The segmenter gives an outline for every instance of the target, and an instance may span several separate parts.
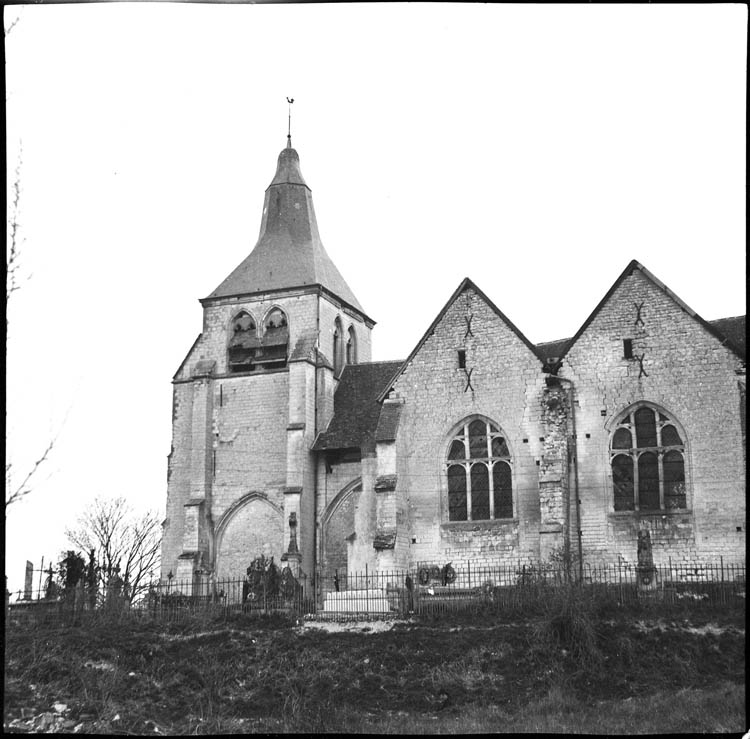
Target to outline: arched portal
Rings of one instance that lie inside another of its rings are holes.
[[[348,555],[351,536],[355,530],[354,518],[362,487],[359,478],[342,489],[331,502],[325,511],[322,521],[322,561],[323,571],[327,574],[332,575],[337,571],[341,577],[347,573]]]
[[[238,501],[223,515],[217,526],[217,542],[216,573],[217,579],[233,579],[243,577],[252,560],[261,555],[268,557],[273,556],[276,564],[280,566],[283,549],[283,515],[281,509],[267,500],[265,496],[257,493],[252,493]]]

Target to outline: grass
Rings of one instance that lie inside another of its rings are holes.
[[[638,733],[717,733],[740,732],[745,725],[745,702],[744,687],[733,683],[724,683],[713,688],[658,692],[651,696],[587,703],[559,688],[550,689],[548,694],[528,704],[522,712],[510,712],[498,706],[473,706],[448,715],[396,715],[370,722],[351,720],[349,730],[393,734],[553,733],[614,735]]]
[[[562,599],[548,603],[545,613],[527,621],[502,622],[499,618],[398,624],[389,630],[329,632],[316,628],[296,628],[282,618],[184,622],[178,625],[126,619],[110,625],[105,619],[69,628],[9,622],[6,628],[5,729],[37,728],[40,714],[55,715],[55,703],[66,706],[54,719],[81,733],[187,734],[273,732],[477,733],[492,732],[636,733],[744,731],[744,613],[706,612],[678,620],[631,614],[605,617]],[[709,621],[723,628],[700,630]]]

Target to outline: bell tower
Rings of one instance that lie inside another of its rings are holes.
[[[302,175],[298,155],[288,135],[286,147],[279,153],[275,175],[266,189],[259,236],[254,248],[202,303],[203,329],[173,378],[173,436],[168,471],[168,497],[162,549],[162,579],[171,573],[182,591],[203,587],[213,579],[240,578],[256,556],[273,557],[277,565],[312,573],[315,563],[315,464],[311,447],[318,432],[326,427],[332,413],[333,395],[343,364],[370,361],[372,322],[328,255],[320,239],[311,192]]]

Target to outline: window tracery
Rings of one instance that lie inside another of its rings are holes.
[[[232,320],[228,345],[228,366],[230,372],[249,372],[258,369],[267,369],[285,367],[287,359],[289,334],[286,315],[280,308],[272,308],[264,318],[262,335],[258,336],[258,329],[255,321],[248,311],[244,310],[237,314]]]
[[[447,454],[446,467],[448,494],[448,521],[471,521],[513,518],[511,457],[506,440],[498,427],[488,420],[475,418],[464,423],[452,439]]]
[[[614,511],[648,511],[686,508],[685,444],[675,421],[663,411],[650,404],[644,403],[633,407],[624,415],[612,433],[610,445],[610,460],[614,492]]]

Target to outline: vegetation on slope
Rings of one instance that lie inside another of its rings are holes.
[[[603,618],[558,610],[554,615],[524,622],[502,622],[498,617],[423,623],[400,622],[387,629],[360,624],[355,629],[329,631],[276,618],[246,617],[172,625],[129,618],[113,623],[102,620],[65,628],[10,621],[6,633],[5,730],[54,730],[107,733],[166,734],[278,731],[312,732],[355,731],[430,733],[480,731],[605,731],[609,733],[661,731],[739,731],[743,729],[744,613],[729,615],[706,614],[686,620]]]

